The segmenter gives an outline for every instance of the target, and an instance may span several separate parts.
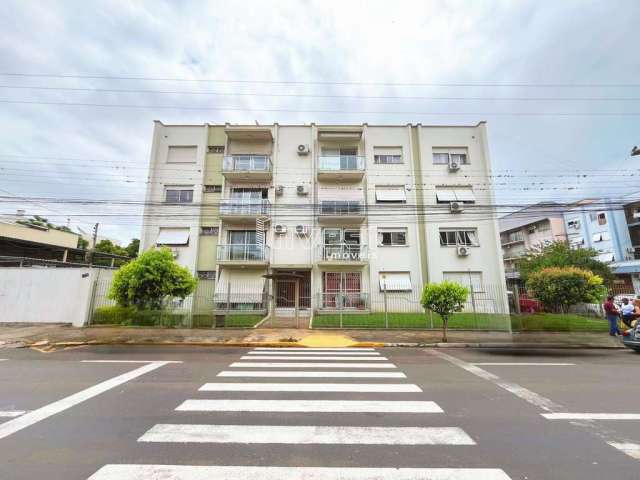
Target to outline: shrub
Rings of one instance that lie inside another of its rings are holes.
[[[174,298],[183,299],[194,291],[197,282],[188,269],[177,264],[169,250],[165,248],[146,251],[136,259],[123,266],[115,273],[113,282],[108,296],[117,302],[119,306],[124,307],[132,306],[138,309],[161,310],[164,301]]]
[[[557,312],[567,312],[570,306],[581,302],[592,303],[599,303],[605,296],[607,292],[601,277],[592,273],[591,271],[572,267],[554,268],[546,268],[530,274],[526,284],[529,294],[541,301],[545,307]]]
[[[421,300],[423,307],[440,315],[442,319],[443,331],[443,336],[442,341],[447,343],[447,331],[449,318],[455,312],[461,311],[469,293],[467,288],[458,283],[444,280],[442,283],[431,283],[424,285]]]
[[[186,326],[189,314],[185,313],[173,313],[161,310],[140,310],[131,306],[127,307],[117,306],[107,306],[97,308],[93,314],[91,323],[94,325],[109,325],[154,326],[175,327]]]

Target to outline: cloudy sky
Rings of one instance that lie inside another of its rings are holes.
[[[3,0],[0,36],[0,197],[0,213],[11,213],[22,206],[30,213],[46,213],[51,220],[87,230],[98,220],[102,234],[126,241],[140,233],[141,206],[108,205],[111,200],[143,202],[153,118],[168,123],[272,122],[474,124],[482,119],[489,122],[491,152],[496,175],[497,201],[514,204],[592,196],[617,197],[640,190],[639,157],[628,157],[632,146],[640,143],[640,63],[637,52],[640,11],[637,1],[391,1],[207,1],[55,1]],[[68,198],[108,202],[89,206],[58,203]],[[10,196],[28,197],[28,201],[8,202]]]

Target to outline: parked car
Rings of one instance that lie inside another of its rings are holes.
[[[519,307],[521,313],[536,313],[542,311],[543,307],[542,303],[538,300],[530,297],[526,294],[522,293],[519,297]]]
[[[640,321],[636,327],[625,330],[622,335],[623,344],[627,347],[632,349],[640,353]]]

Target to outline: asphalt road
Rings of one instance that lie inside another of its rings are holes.
[[[291,479],[501,480],[512,479],[640,479],[640,390],[634,372],[640,356],[629,351],[593,350],[522,351],[457,349],[298,350],[261,350],[238,348],[142,347],[90,347],[45,354],[22,349],[0,349],[0,402],[0,480],[66,479],[118,480]]]

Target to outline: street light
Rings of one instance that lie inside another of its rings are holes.
[[[634,146],[631,151],[631,156],[640,156],[640,148],[638,146]]]

